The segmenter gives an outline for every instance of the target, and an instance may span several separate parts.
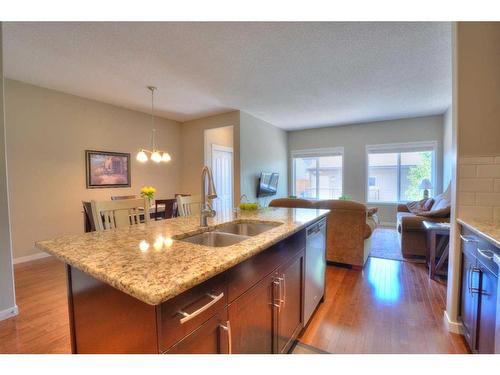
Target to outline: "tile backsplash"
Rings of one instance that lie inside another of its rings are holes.
[[[500,223],[500,156],[489,156],[485,157],[463,157],[459,158],[458,167],[458,217],[491,220]]]

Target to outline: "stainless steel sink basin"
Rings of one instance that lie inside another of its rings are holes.
[[[212,247],[224,247],[232,245],[242,241],[249,238],[248,236],[239,235],[228,233],[224,233],[213,231],[209,231],[183,238],[179,239],[180,241],[187,242],[200,245]]]
[[[254,236],[281,225],[281,223],[265,223],[243,222],[229,222],[216,227],[215,231],[218,232],[229,233],[237,235],[248,236]]]

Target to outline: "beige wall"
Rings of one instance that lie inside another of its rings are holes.
[[[450,183],[452,178],[452,174],[453,158],[455,157],[455,153],[453,148],[452,139],[453,126],[452,119],[452,108],[450,107],[445,113],[443,117],[443,186],[443,191],[447,188]]]
[[[37,252],[33,247],[34,241],[64,234],[83,233],[82,200],[99,199],[107,200],[112,195],[136,195],[144,184],[156,186],[158,197],[171,197],[180,190],[180,137],[181,131],[179,122],[156,118],[158,147],[168,150],[173,159],[169,164],[139,163],[134,159],[138,149],[149,145],[151,128],[150,115],[10,80],[6,80],[6,106],[7,148],[13,248],[14,258],[29,256]],[[88,149],[131,153],[132,188],[104,189],[86,189],[84,152]]]
[[[457,25],[457,65],[459,77],[456,83],[458,92],[457,102],[459,156],[497,156],[500,152],[500,22],[464,22]]]
[[[443,115],[435,116],[395,120],[343,126],[338,126],[290,132],[288,136],[289,151],[319,148],[344,147],[344,193],[352,196],[355,201],[366,202],[366,145],[372,145],[392,143],[400,143],[422,141],[438,141],[438,148],[436,157],[437,179],[436,187],[440,190],[442,184],[442,165]],[[378,205],[381,222],[390,223],[395,223],[396,205],[392,204]]]
[[[451,219],[450,250],[448,274],[447,307],[445,317],[451,331],[459,331],[461,325],[458,318],[459,304],[461,253],[460,249],[459,228],[455,221],[457,217],[484,219],[492,219],[496,217],[499,222],[500,212],[497,211],[500,206],[500,52],[500,22],[457,22],[453,26],[453,147],[457,151],[458,167],[452,172],[457,176],[452,191],[453,206]]]
[[[287,140],[287,132],[255,117],[240,111],[240,146],[241,190],[241,194],[245,194],[250,201],[258,201],[263,206],[267,206],[268,202],[274,198],[285,197],[288,195],[288,178],[287,157],[288,153]],[[256,199],[258,179],[262,171],[267,172],[279,172],[278,192],[276,196],[272,197]]]
[[[0,320],[4,319],[16,314],[14,286],[12,267],[11,238],[10,233],[9,208],[7,182],[7,169],[5,133],[4,100],[3,58],[2,31],[2,23],[0,23]]]
[[[458,194],[458,217],[467,217],[500,221],[500,22],[467,22],[458,24],[457,31],[457,104],[458,154],[459,165],[457,190]]]
[[[209,129],[232,126],[233,132],[234,172],[234,180],[235,198],[239,197],[240,185],[240,169],[239,150],[240,146],[239,141],[239,131],[240,119],[239,110],[230,112],[204,118],[183,123],[181,126],[181,135],[182,161],[181,180],[182,182],[179,193],[200,194],[200,174],[205,162],[204,149],[204,130]]]

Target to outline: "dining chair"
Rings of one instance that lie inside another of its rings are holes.
[[[155,220],[157,220],[162,216],[164,220],[165,219],[173,218],[175,215],[175,213],[177,205],[177,201],[174,197],[170,199],[156,199],[155,202]],[[161,210],[159,210],[159,206],[160,206],[162,205],[164,206],[163,215],[161,212]]]
[[[137,199],[137,196],[135,195],[125,195],[121,196],[111,196],[111,200],[115,200],[114,201],[118,200],[133,199]]]
[[[187,196],[183,196],[179,195],[176,197],[177,201],[177,207],[179,216],[191,216],[196,214],[200,212],[201,204],[201,195]]]
[[[145,222],[150,222],[149,207],[149,201],[146,199],[122,199],[124,200],[106,201],[91,201],[92,213],[96,231],[102,231],[127,226],[140,224],[140,217],[143,213]]]

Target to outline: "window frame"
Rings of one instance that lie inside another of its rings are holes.
[[[342,164],[341,169],[342,183],[341,188],[342,190],[341,195],[345,194],[344,193],[344,184],[345,178],[344,168],[345,162],[344,147],[334,147],[330,148],[319,148],[307,149],[293,150],[290,152],[291,172],[292,170],[290,183],[291,187],[292,195],[296,197],[296,186],[295,179],[296,175],[295,166],[295,161],[294,159],[303,157],[304,158],[319,157],[338,156],[342,156]],[[319,174],[316,174],[316,190],[319,189]],[[307,198],[314,200],[319,200],[319,198]]]
[[[432,182],[434,186],[433,190],[434,196],[437,191],[437,160],[438,142],[434,140],[435,141],[425,141],[401,143],[396,143],[372,145],[365,145],[365,200],[367,204],[378,205],[390,205],[403,204],[409,201],[400,201],[401,193],[401,161],[400,163],[401,153],[408,152],[432,151],[431,174]],[[397,201],[369,201],[369,187],[368,183],[369,173],[369,153],[398,153],[397,176]]]

